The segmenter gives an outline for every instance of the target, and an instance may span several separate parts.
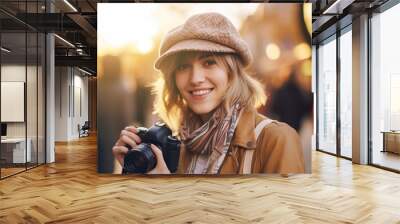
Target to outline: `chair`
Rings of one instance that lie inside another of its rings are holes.
[[[89,132],[90,126],[89,121],[85,121],[85,123],[80,127],[79,123],[78,126],[79,138],[84,137],[85,137],[89,136]]]

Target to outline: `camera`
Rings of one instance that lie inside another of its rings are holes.
[[[124,165],[122,173],[124,174],[135,173],[146,173],[150,171],[155,167],[157,163],[157,159],[152,150],[150,144],[157,146],[162,152],[164,160],[167,166],[171,173],[176,172],[178,166],[180,150],[180,145],[181,143],[176,137],[172,136],[172,132],[165,123],[157,122],[152,127],[148,129],[144,127],[137,128],[138,132],[137,134],[141,139],[141,143],[136,147],[132,149],[129,145],[125,145],[129,149],[128,153],[124,156]]]

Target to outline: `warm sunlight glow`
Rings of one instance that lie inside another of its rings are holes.
[[[139,3],[135,4],[125,3],[114,4],[106,3],[98,3],[98,51],[99,55],[113,54],[116,55],[123,51],[130,50],[135,51],[131,53],[146,54],[158,47],[159,41],[164,34],[171,29],[184,22],[190,16],[196,13],[211,12],[218,12],[229,18],[238,30],[243,22],[250,14],[253,14],[259,5],[259,3],[231,4],[224,3],[216,4],[180,4],[168,3],[164,4],[148,3]]]
[[[266,46],[266,54],[269,59],[274,60],[278,59],[280,56],[280,49],[275,43],[271,43]]]
[[[309,76],[310,78],[312,74],[311,71],[311,60],[309,59],[310,60],[306,60],[302,62],[301,67],[301,73],[305,76]]]
[[[303,6],[303,11],[304,21],[306,25],[307,30],[311,37],[312,29],[312,3],[304,3]]]
[[[150,52],[152,50],[153,46],[153,42],[151,40],[146,39],[138,41],[136,47],[139,53],[145,54]]]
[[[99,14],[98,21],[100,25],[98,28],[99,38],[99,43],[101,51],[113,48],[123,48],[127,45],[133,45],[139,52],[137,53],[146,53],[150,51],[154,45],[153,43],[154,39],[158,33],[159,27],[159,23],[154,20],[155,12],[158,7],[157,5],[153,4],[146,6],[146,10],[143,10],[139,7],[131,7],[133,4],[99,4]]]

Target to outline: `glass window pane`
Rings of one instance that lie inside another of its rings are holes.
[[[1,50],[1,122],[4,130],[2,134],[1,147],[1,172],[2,178],[25,170],[27,158],[29,159],[29,142],[27,145],[26,138],[25,101],[26,81],[26,32],[1,32],[1,46],[3,50]]]
[[[26,81],[27,89],[27,93],[26,97],[27,105],[27,140],[30,145],[29,145],[31,153],[29,155],[28,162],[27,164],[28,168],[33,167],[37,165],[37,134],[38,130],[37,119],[37,78],[37,59],[38,61],[37,52],[37,32],[28,32],[27,35],[27,83]]]
[[[336,41],[335,39],[325,44],[319,46],[318,51],[318,120],[318,149],[325,151],[332,153],[336,153]]]
[[[340,37],[340,95],[340,107],[341,135],[341,155],[347,157],[352,158],[352,34],[351,30]]]
[[[45,162],[45,67],[45,35],[6,14],[0,11],[0,17],[7,23],[2,23],[0,29],[1,59],[0,63],[1,67],[1,87],[2,99],[1,110],[2,134],[0,164],[1,178],[8,176]],[[0,1],[0,7],[6,8],[10,12],[18,17],[31,16],[27,18],[34,24],[35,13],[45,13],[45,0],[39,1]]]
[[[400,89],[400,64],[398,61],[398,53],[400,50],[400,44],[398,41],[400,38],[400,33],[396,31],[393,27],[397,27],[400,20],[400,5],[397,5],[392,8],[380,14],[375,14],[371,20],[372,30],[372,53],[371,57],[372,61],[372,69],[371,86],[372,90],[371,109],[372,123],[371,127],[372,137],[372,163],[393,169],[400,170],[400,107],[399,103]]]
[[[35,30],[31,29],[27,29],[27,63],[26,98],[26,106],[27,119],[26,123],[27,127],[27,143],[30,145],[26,148],[30,150],[29,157],[27,161],[27,167],[29,168],[37,166],[38,162],[38,140],[37,136],[38,132],[38,90],[38,66],[37,68],[38,60],[38,34]],[[29,16],[33,14],[38,12],[38,1],[33,1],[31,2],[27,2],[26,11]],[[36,19],[38,18],[34,16],[34,17],[27,17],[33,23],[37,23]]]
[[[45,163],[45,56],[46,58],[45,49],[45,36],[43,33],[39,33],[38,38],[38,95],[38,158],[38,164],[41,164]]]

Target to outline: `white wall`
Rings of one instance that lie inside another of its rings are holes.
[[[85,121],[88,121],[88,78],[86,77],[82,77],[80,71],[77,76],[76,74],[77,70],[74,70],[75,75],[74,76],[74,84],[73,82],[74,88],[73,96],[74,100],[74,106],[72,116],[73,114],[72,124],[71,135],[75,137],[75,138],[79,136],[78,129],[78,124],[83,125]]]
[[[69,69],[66,67],[56,67],[55,70],[55,141],[68,141],[68,116],[69,118],[68,109],[69,106],[68,103],[69,98],[68,93],[68,87],[70,82],[69,80],[70,78],[68,74]]]
[[[88,78],[82,75],[85,75],[75,68],[69,67],[56,67],[56,76],[55,107],[55,141],[67,141],[79,138],[78,128],[78,124],[83,125],[88,119]]]

